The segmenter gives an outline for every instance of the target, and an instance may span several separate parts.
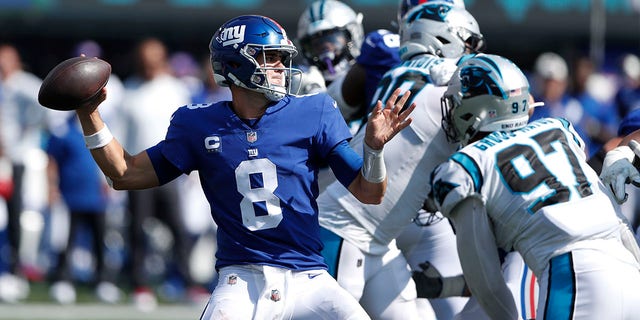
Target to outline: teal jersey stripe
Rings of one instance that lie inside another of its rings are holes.
[[[320,230],[320,237],[324,245],[324,247],[321,253],[324,258],[326,263],[328,267],[328,273],[335,279],[337,279],[337,272],[339,260],[342,244],[344,240],[339,236],[332,232],[326,229],[321,227]]]
[[[573,271],[573,260],[570,252],[555,257],[550,260],[548,292],[545,309],[545,314],[544,319],[565,320],[573,319],[573,315],[574,311],[576,294],[575,275]]]
[[[471,176],[474,183],[474,188],[476,192],[480,192],[483,184],[483,178],[479,167],[475,161],[470,157],[464,153],[459,152],[452,155],[450,159],[461,165],[465,170]]]
[[[571,125],[568,120],[567,120],[563,118],[555,118],[557,119],[562,123],[563,127],[565,127],[570,132],[569,128]],[[573,139],[580,147],[584,147],[580,144],[580,141],[572,132]]]

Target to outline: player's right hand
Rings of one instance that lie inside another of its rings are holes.
[[[92,99],[86,102],[78,108],[77,107],[76,111],[79,115],[80,113],[89,114],[95,111],[101,103],[105,101],[107,97],[107,92],[106,88],[102,88],[100,93],[97,95]]]
[[[636,155],[636,152],[640,153],[640,144],[632,139],[629,146],[620,146],[608,152],[605,157],[600,177],[603,182],[612,192],[616,201],[620,204],[624,203],[627,199],[628,195],[625,190],[626,184],[631,183],[640,187],[640,174],[636,168],[632,164],[633,160]],[[633,146],[634,150],[630,146]]]

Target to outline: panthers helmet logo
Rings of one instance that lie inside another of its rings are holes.
[[[448,13],[452,8],[451,4],[440,3],[436,4],[430,5],[425,5],[419,10],[414,11],[411,15],[406,18],[406,23],[411,23],[419,19],[423,19],[432,20],[440,22],[445,22],[446,17]]]
[[[507,98],[504,91],[500,87],[495,79],[492,75],[492,71],[478,66],[471,65],[462,69],[460,72],[461,90],[463,98],[470,98],[481,95],[493,95],[505,99]]]

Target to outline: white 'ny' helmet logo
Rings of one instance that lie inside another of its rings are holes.
[[[220,33],[219,40],[223,46],[234,45],[232,44],[242,43],[244,40],[246,25],[241,25],[239,26],[235,26],[223,29]]]

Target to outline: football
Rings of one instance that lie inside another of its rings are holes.
[[[81,56],[68,59],[55,66],[47,75],[42,82],[38,95],[38,100],[41,105],[48,108],[56,110],[73,110],[95,97],[108,82],[111,72],[111,65],[107,62],[96,57],[89,57]]]

